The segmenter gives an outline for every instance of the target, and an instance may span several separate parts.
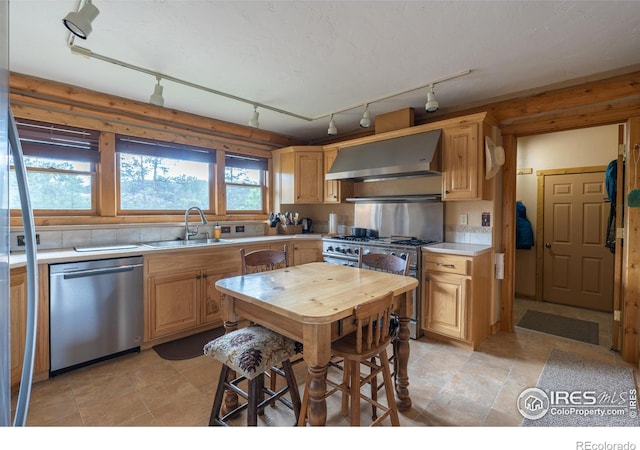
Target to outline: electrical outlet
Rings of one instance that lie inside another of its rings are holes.
[[[17,244],[20,248],[20,246],[25,246],[25,239],[24,241],[25,236],[23,235],[18,235],[17,238]],[[36,245],[40,244],[40,241],[39,234],[36,234]]]
[[[245,227],[243,226],[235,226],[235,232],[243,232],[245,231]]]
[[[461,214],[459,218],[461,226],[462,225],[467,225],[468,221],[468,215],[466,214]]]
[[[221,229],[221,233],[230,233],[231,231],[231,227],[229,226],[222,226]]]

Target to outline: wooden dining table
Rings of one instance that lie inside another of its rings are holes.
[[[309,392],[309,425],[326,425],[327,411],[324,396],[327,390],[326,377],[331,355],[331,342],[349,332],[352,321],[346,320],[351,316],[356,305],[391,291],[394,296],[394,307],[399,319],[397,356],[398,368],[394,378],[397,405],[400,412],[412,407],[408,389],[409,329],[408,325],[412,310],[412,295],[419,282],[415,278],[367,269],[363,269],[320,262],[315,262],[271,271],[220,279],[215,285],[217,290],[221,292],[222,312],[226,333],[237,329],[240,320],[245,319],[259,324],[298,341],[303,344],[303,356],[310,377]],[[238,400],[234,399],[229,403],[225,402],[229,408]]]

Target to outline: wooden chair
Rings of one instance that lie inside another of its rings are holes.
[[[347,395],[350,401],[350,422],[352,426],[360,426],[360,401],[364,400],[382,411],[381,415],[373,421],[372,425],[379,425],[388,415],[393,426],[399,426],[399,420],[395,398],[395,394],[387,352],[387,348],[391,338],[388,331],[393,305],[393,292],[367,301],[356,306],[352,312],[356,330],[334,342],[331,348],[332,352],[335,356],[343,358],[344,372],[341,384],[327,377],[327,384],[331,389],[324,395],[327,397],[339,391]],[[361,388],[382,372],[387,401],[387,405],[382,405],[376,400],[361,393]],[[305,425],[309,400],[309,388],[311,377],[307,375],[298,425]],[[371,374],[362,378],[360,370],[361,365],[368,365],[371,369]],[[343,402],[342,409],[342,414],[346,416],[349,412],[348,405]],[[375,362],[379,359],[380,363]]]
[[[395,255],[390,254],[376,253],[363,254],[363,249],[360,247],[358,255],[358,267],[398,274],[406,276],[408,275],[410,263],[410,255],[405,259]],[[391,340],[393,351],[392,355],[389,359],[392,367],[392,377],[395,378],[397,371],[397,350],[398,344],[397,337],[399,323],[397,317],[393,315],[391,320],[390,327]],[[377,377],[373,377],[371,381],[372,398],[377,399],[377,392],[380,388]],[[376,407],[372,405],[372,419],[375,420],[377,415]]]
[[[293,410],[297,423],[300,410],[300,397],[292,365],[291,358],[300,353],[301,345],[293,340],[258,325],[253,325],[228,333],[206,344],[204,348],[205,354],[214,357],[223,363],[210,418],[210,425],[227,425],[227,420],[244,409],[248,410],[247,425],[256,427],[258,414],[264,414],[264,407],[268,404],[275,406],[276,401],[280,401]],[[243,275],[271,270],[282,267],[288,267],[287,245],[281,250],[258,250],[246,253],[244,248],[240,249]],[[232,391],[244,398],[246,402],[220,416],[225,390]],[[276,390],[276,374],[285,378],[285,386]],[[265,387],[264,378],[267,370],[271,381],[269,389]],[[240,388],[238,383],[248,380],[248,388],[246,392]],[[288,391],[292,401],[283,397]]]
[[[242,274],[245,275],[251,273],[263,272],[289,266],[287,247],[286,243],[281,250],[274,250],[270,249],[258,250],[246,253],[244,248],[240,249],[242,268]]]
[[[241,260],[242,264],[242,275],[263,272],[285,267],[289,267],[289,263],[287,245],[283,244],[283,250],[266,249],[262,249],[246,253],[244,248],[240,249]],[[269,371],[270,387],[274,392],[277,384],[277,375],[284,376],[283,370],[278,367],[274,367]]]

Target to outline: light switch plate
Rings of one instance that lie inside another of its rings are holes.
[[[466,214],[461,214],[460,217],[460,224],[463,225],[467,225],[468,221],[468,215]]]

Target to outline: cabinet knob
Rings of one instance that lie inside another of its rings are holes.
[[[208,276],[207,274],[203,274],[202,277],[206,279]]]
[[[552,245],[551,244],[550,242],[546,242],[545,247],[549,249],[550,249]]]

